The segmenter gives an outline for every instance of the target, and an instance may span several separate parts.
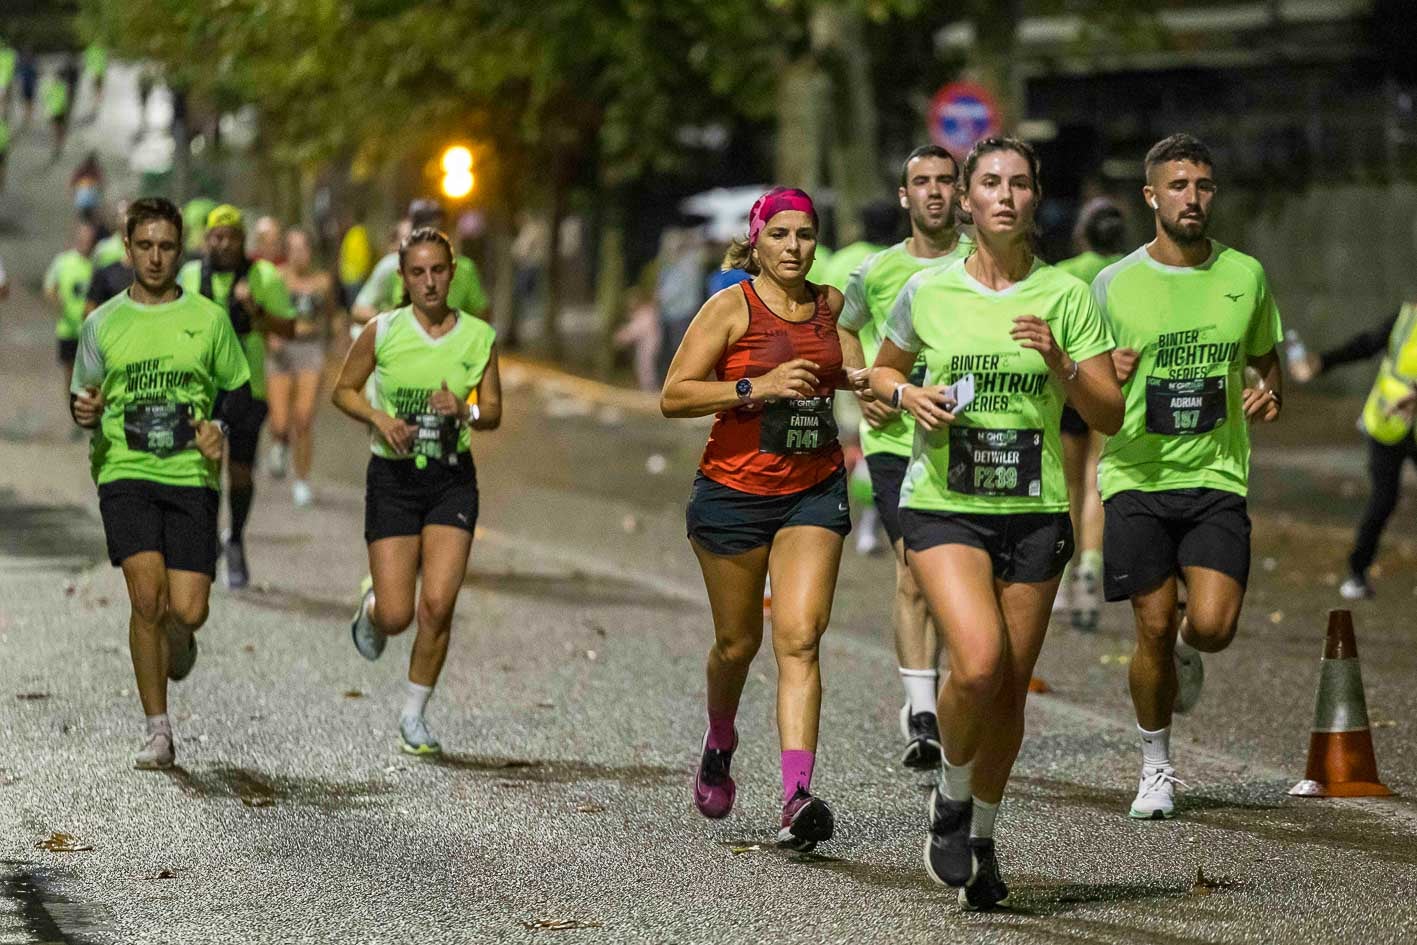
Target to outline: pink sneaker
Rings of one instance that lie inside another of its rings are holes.
[[[712,749],[707,746],[707,731],[704,737],[701,758],[694,782],[694,805],[702,815],[711,819],[722,819],[731,812],[736,794],[736,785],[729,773],[732,757],[738,742],[735,728],[733,747],[726,750]]]

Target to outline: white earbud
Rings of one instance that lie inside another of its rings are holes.
[[[1153,209],[1159,209],[1159,205],[1157,200],[1153,197],[1150,201],[1150,204]]]

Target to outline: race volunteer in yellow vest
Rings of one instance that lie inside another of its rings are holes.
[[[1380,537],[1398,502],[1403,462],[1410,459],[1417,465],[1417,441],[1414,437],[1414,409],[1417,405],[1417,302],[1406,302],[1384,324],[1354,336],[1340,346],[1313,356],[1294,374],[1302,379],[1383,353],[1378,373],[1363,409],[1360,425],[1368,440],[1370,496],[1356,532],[1354,545],[1348,560],[1349,576],[1339,589],[1344,598],[1352,600],[1375,596],[1366,575],[1376,555]]]

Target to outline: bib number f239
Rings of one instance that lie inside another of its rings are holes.
[[[1174,436],[1198,435],[1208,433],[1224,423],[1227,415],[1227,379],[1224,375],[1191,379],[1146,378],[1146,432]]]
[[[765,404],[761,415],[759,452],[781,455],[792,455],[817,452],[836,444],[838,432],[832,408],[833,396],[819,396],[808,398],[779,400]]]
[[[435,412],[403,415],[399,418],[416,429],[410,451],[413,456],[439,461],[452,465],[456,464],[459,433],[458,425],[452,417]]]
[[[1038,429],[991,429],[956,426],[949,427],[949,461],[947,483],[949,490],[960,494],[991,497],[1040,497],[1042,493],[1043,432]]]
[[[124,429],[126,444],[129,449],[164,457],[185,448],[194,438],[195,433],[191,425],[192,412],[189,405],[169,402],[141,402],[127,406],[124,411]]]

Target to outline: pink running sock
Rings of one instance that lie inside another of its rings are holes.
[[[784,750],[781,754],[782,783],[785,803],[793,797],[799,787],[809,792],[815,760],[815,752],[806,750]]]
[[[708,716],[709,720],[707,743],[708,748],[718,750],[731,750],[734,746],[734,723],[736,713],[731,713],[720,714],[710,711]]]

